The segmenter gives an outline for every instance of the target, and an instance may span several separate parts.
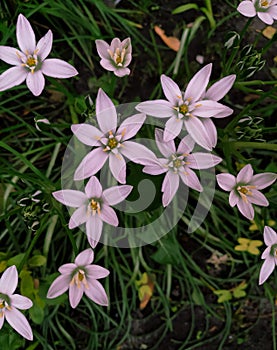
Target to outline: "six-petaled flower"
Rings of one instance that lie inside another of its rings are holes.
[[[109,274],[109,270],[98,265],[92,264],[94,257],[94,251],[90,248],[78,254],[73,263],[68,263],[60,266],[58,270],[62,274],[54,280],[49,289],[47,294],[47,298],[55,298],[64,293],[69,289],[69,300],[72,308],[76,308],[84,294],[94,302],[103,306],[108,306],[108,298],[104,288],[98,279],[107,277]]]
[[[254,209],[252,204],[263,206],[267,206],[270,204],[266,198],[259,190],[263,189],[269,186],[274,183],[277,177],[275,173],[264,173],[253,175],[253,167],[249,164],[242,168],[236,177],[230,174],[221,174],[217,175],[217,181],[220,187],[224,190],[230,192],[229,199],[229,204],[233,207],[237,205],[238,209],[241,213],[244,216],[250,220],[254,220]]]
[[[27,88],[36,96],[40,95],[45,85],[44,75],[57,78],[68,78],[78,74],[77,70],[71,65],[63,60],[50,58],[51,59],[46,59],[52,49],[53,35],[51,29],[36,44],[35,34],[28,20],[21,14],[20,14],[17,21],[16,32],[17,40],[20,50],[7,46],[0,46],[0,59],[7,63],[16,66],[9,69],[0,75],[0,91],[3,91],[20,84],[26,80]]]
[[[243,15],[247,17],[253,17],[257,15],[265,24],[271,25],[277,18],[277,1],[275,0],[246,0],[241,2],[237,8],[238,11]]]
[[[263,284],[268,278],[273,271],[275,267],[277,264],[277,235],[275,231],[271,228],[269,226],[265,226],[264,229],[264,241],[267,246],[261,257],[261,258],[265,260],[261,268],[259,278],[259,284]]]

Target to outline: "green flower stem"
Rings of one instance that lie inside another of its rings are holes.
[[[239,142],[232,142],[231,141],[230,146],[236,149],[243,148],[248,148],[261,149],[266,150],[277,151],[277,144],[273,144],[258,142],[243,142],[237,141]]]

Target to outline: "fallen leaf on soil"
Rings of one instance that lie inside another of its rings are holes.
[[[267,26],[262,32],[263,36],[267,38],[268,39],[272,39],[272,37],[273,37],[277,30],[277,29],[271,26]]]
[[[154,31],[155,29],[156,34],[158,34],[163,41],[168,47],[177,52],[179,50],[180,46],[180,41],[178,38],[171,36],[168,37],[165,33],[163,29],[162,30],[158,25],[154,26]]]
[[[138,288],[138,295],[140,302],[140,310],[143,310],[146,306],[150,300],[153,294],[155,277],[156,276],[145,273],[143,273],[141,277],[141,279],[136,281],[136,284]]]
[[[220,266],[218,265],[225,264],[226,264],[229,259],[228,255],[226,254],[222,255],[219,251],[215,250],[212,254],[212,255],[206,262],[211,264],[214,265],[214,266],[216,270],[220,270]]]
[[[245,238],[239,237],[241,238],[238,238],[239,245],[235,246],[234,250],[235,249],[237,251],[246,251],[254,255],[259,255],[260,253],[259,249],[256,247],[263,245],[263,242],[259,240],[252,240]]]

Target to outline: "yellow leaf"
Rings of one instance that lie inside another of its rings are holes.
[[[263,36],[267,38],[268,39],[272,39],[272,37],[273,37],[277,30],[277,29],[271,26],[267,26],[262,32]]]
[[[257,247],[261,246],[263,244],[262,241],[258,240],[252,240],[245,238],[240,237],[239,239],[238,237],[238,242],[241,244],[234,247],[236,248],[233,248],[237,251],[246,251],[254,255],[259,255],[260,253],[259,249]]]
[[[180,46],[180,40],[177,38],[172,36],[168,37],[165,33],[158,25],[154,26],[154,31],[155,29],[156,34],[158,34],[163,41],[168,47],[177,52],[179,50]]]

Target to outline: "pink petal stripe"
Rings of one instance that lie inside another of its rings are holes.
[[[95,248],[100,239],[102,231],[103,226],[103,222],[99,216],[98,215],[94,215],[89,218],[86,224],[86,232],[88,241],[92,248]]]
[[[232,74],[221,79],[217,82],[212,85],[207,91],[205,95],[205,98],[209,100],[219,101],[221,99],[227,94],[232,87],[235,81],[236,77],[236,75]]]
[[[162,76],[161,74],[161,83],[163,90],[164,93],[169,102],[174,106],[178,106],[180,101],[182,101],[182,94],[178,85],[170,78],[163,74]]]
[[[202,117],[201,122],[204,128],[209,136],[210,143],[212,147],[212,148],[216,146],[217,142],[217,130],[212,119],[208,118],[203,118]],[[215,115],[214,117],[216,117]]]
[[[231,191],[236,185],[236,180],[235,176],[225,173],[227,174],[223,173],[222,174],[218,174],[216,177],[218,185],[224,190],[227,191]]]
[[[179,175],[169,171],[165,176],[162,186],[162,193],[163,191],[162,202],[164,207],[168,206],[168,205],[172,200],[178,189],[179,185]]]
[[[269,204],[268,200],[266,198],[262,193],[257,190],[254,189],[250,191],[252,194],[247,196],[250,203],[255,204],[261,206],[268,206]]]
[[[256,10],[254,5],[252,1],[245,0],[247,1],[242,1],[237,8],[238,12],[239,12],[243,15],[247,17],[254,17],[256,14]]]
[[[240,197],[236,192],[235,190],[231,190],[229,197],[229,203],[231,207],[233,207],[237,205],[240,199]]]
[[[92,280],[89,284],[89,288],[84,290],[86,295],[93,301],[98,304],[104,306],[108,306],[108,298],[104,289],[100,282],[96,280]]]
[[[79,208],[75,210],[70,219],[69,224],[69,228],[72,229],[77,227],[81,225],[87,221],[88,220],[87,211],[87,205],[84,205]]]
[[[69,286],[69,298],[70,304],[72,308],[76,308],[80,301],[83,295],[84,289],[84,287],[82,283],[79,288],[75,283]]]
[[[186,120],[184,121],[185,127],[190,136],[192,137],[197,144],[210,151],[211,151],[214,143],[214,137],[209,135],[208,131],[205,127],[201,120],[197,117],[191,116]]]
[[[210,63],[197,72],[189,82],[185,92],[185,98],[186,100],[191,99],[193,103],[194,102],[198,101],[204,94],[205,91],[210,77],[212,66],[212,64]]]
[[[63,60],[51,58],[52,59],[47,59],[43,61],[41,69],[42,73],[48,76],[56,78],[69,78],[74,76],[78,74],[78,71],[71,65]]]
[[[146,165],[150,162],[155,162],[156,158],[155,154],[149,149],[143,145],[136,142],[129,141],[125,141],[122,148],[121,149],[121,153],[129,159],[134,162],[139,164]]]
[[[74,261],[74,263],[78,266],[84,266],[88,265],[92,263],[94,258],[94,253],[92,249],[90,248],[88,248],[77,255]]]
[[[181,172],[179,173],[181,178],[185,185],[199,192],[203,192],[203,188],[196,174],[190,169],[186,167],[185,169],[185,173]]]
[[[117,131],[117,135],[122,135],[122,140],[126,140],[131,138],[134,137],[142,126],[146,118],[146,114],[140,113],[129,117],[124,120],[121,124]]]
[[[252,164],[248,164],[242,168],[239,172],[237,176],[237,183],[239,183],[244,184],[244,185],[249,183],[252,179],[253,175],[253,169],[251,165]]]
[[[30,299],[24,296],[17,294],[13,294],[10,298],[12,307],[15,307],[19,309],[28,309],[32,307],[33,303]]]
[[[109,158],[109,167],[113,176],[119,183],[124,184],[126,183],[126,162],[123,156],[119,153],[116,154],[110,153]]]
[[[259,285],[263,284],[266,281],[273,271],[276,265],[275,263],[275,259],[273,257],[269,256],[264,262],[261,268],[259,278]]]
[[[86,196],[89,198],[101,198],[102,196],[102,190],[103,192],[102,186],[100,182],[96,176],[92,176],[86,185],[85,190]]]
[[[164,140],[164,134],[163,130],[156,128],[155,131],[155,140],[158,147],[158,148],[163,156],[167,158],[171,156],[172,154],[176,153],[176,147],[173,139],[166,142]]]
[[[177,111],[174,110],[172,104],[169,102],[165,100],[156,100],[152,101],[147,101],[139,103],[136,107],[137,110],[151,116],[162,118],[167,118],[177,114]]]
[[[70,275],[60,275],[53,281],[49,289],[47,294],[47,298],[51,298],[49,299],[55,298],[62,294],[68,290],[71,277]]]
[[[4,294],[11,295],[13,294],[17,286],[18,282],[18,273],[15,265],[13,265],[5,270],[1,277],[0,282],[0,293]]]
[[[103,133],[95,127],[89,124],[75,124],[71,126],[71,129],[74,134],[80,141],[86,145],[91,146],[99,146],[100,144],[99,139],[103,138]]]
[[[68,189],[70,190],[60,190],[52,193],[53,197],[58,201],[63,204],[70,207],[76,208],[87,203],[88,202],[88,198],[85,193],[82,192],[77,190],[72,190]]]
[[[51,52],[53,39],[53,34],[51,30],[47,30],[49,31],[38,41],[36,48],[37,54],[40,60],[40,61],[44,61],[45,59],[49,54]]]
[[[25,54],[23,54],[18,50],[12,47],[6,46],[0,46],[0,59],[9,64],[14,65],[18,65],[22,64],[22,62],[18,55],[23,56]]]
[[[33,73],[29,72],[27,76],[26,81],[27,86],[34,96],[39,96],[44,88],[45,84],[45,80],[43,74],[40,72],[42,71],[37,71]]]
[[[112,208],[105,204],[103,204],[101,210],[100,218],[105,222],[113,226],[118,226],[119,222],[117,216],[115,212]]]
[[[257,187],[258,191],[259,190],[263,189],[269,186],[275,182],[277,178],[277,175],[274,173],[261,173],[263,174],[258,174],[253,176],[249,184]]]
[[[82,180],[87,178],[95,174],[102,168],[108,157],[108,153],[103,151],[103,147],[99,147],[93,150],[85,156],[77,168],[74,175],[74,180]]]
[[[3,91],[13,87],[19,85],[26,79],[28,72],[21,66],[17,66],[8,69],[0,75],[0,91]]]
[[[167,142],[176,138],[180,133],[182,129],[183,125],[183,121],[174,116],[167,121],[165,125],[164,136],[164,142]]]
[[[265,243],[267,246],[271,246],[275,244],[277,244],[277,235],[275,231],[270,227],[269,226],[265,226],[264,229],[264,239]]]
[[[213,167],[221,162],[222,160],[220,157],[213,155],[209,153],[199,152],[191,154],[187,157],[186,158],[186,162],[188,162],[188,167],[192,168],[193,169],[208,169]]]
[[[251,203],[247,203],[240,199],[237,204],[237,206],[242,215],[246,217],[247,219],[252,220],[254,219],[254,211],[253,207]]]
[[[25,316],[19,311],[15,308],[12,308],[12,310],[7,310],[6,308],[5,315],[6,319],[9,324],[22,336],[27,339],[31,341],[33,340],[33,335],[32,330]]]
[[[96,115],[99,126],[101,130],[104,134],[108,133],[110,131],[114,134],[117,126],[117,114],[116,109],[112,101],[111,100],[101,88],[100,88],[97,95],[96,102]]]
[[[74,270],[75,269],[77,268],[76,264],[72,263],[66,263],[68,264],[64,264],[59,267],[58,270],[61,274],[67,275],[71,275]]]
[[[192,112],[193,115],[198,116],[204,118],[208,118],[212,117],[217,114],[223,111],[227,108],[229,111],[229,108],[215,101],[209,100],[201,100],[195,104],[195,107]]]
[[[123,185],[121,186],[114,186],[103,191],[103,199],[105,203],[111,206],[115,205],[121,202],[126,199],[132,190],[133,188],[133,186],[127,185]]]
[[[34,53],[36,46],[36,41],[34,32],[29,22],[26,17],[25,17],[21,14],[19,14],[16,27],[16,31],[17,41],[20,48],[23,53],[32,55]]]
[[[104,40],[95,40],[96,47],[98,54],[101,58],[110,59],[110,56],[108,52],[109,46]]]
[[[110,59],[106,59],[105,58],[101,59],[100,64],[103,68],[109,71],[115,71],[116,69],[115,65]]]
[[[107,277],[110,273],[110,271],[105,268],[102,267],[98,265],[91,265],[86,267],[88,282],[91,282],[88,280],[92,279],[96,279],[103,278]]]
[[[257,14],[261,21],[262,20],[265,24],[270,25],[272,25],[274,21],[274,20],[270,14],[271,13],[261,12],[257,12]]]
[[[114,74],[119,77],[122,77],[130,74],[130,72],[131,72],[129,68],[125,68],[124,66],[124,68],[120,67],[121,68],[117,68],[114,70]]]

